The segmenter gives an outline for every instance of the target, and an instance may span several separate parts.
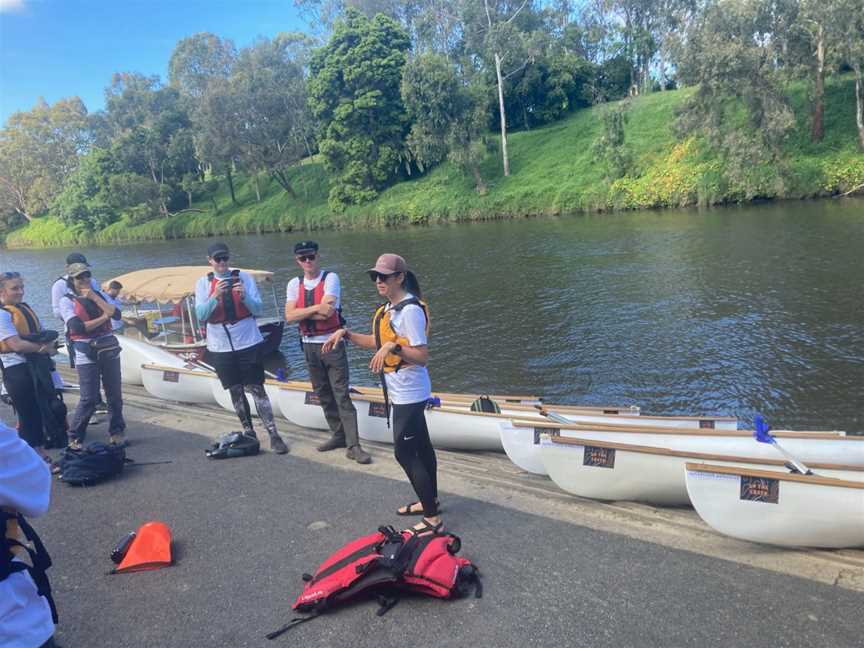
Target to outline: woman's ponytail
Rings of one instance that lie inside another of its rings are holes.
[[[409,270],[405,272],[405,277],[402,285],[404,290],[412,294],[419,299],[422,299],[422,294],[418,279],[414,273]]]

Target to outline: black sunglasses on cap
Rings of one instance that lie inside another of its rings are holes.
[[[220,254],[213,257],[214,261],[218,263],[225,262],[229,260],[230,256],[226,254]]]
[[[316,253],[310,253],[312,254],[308,254],[298,255],[297,258],[300,262],[304,262],[313,261],[316,259],[317,255]]]
[[[1,276],[5,279],[9,279],[20,278],[21,276],[22,275],[18,272],[3,272]]]

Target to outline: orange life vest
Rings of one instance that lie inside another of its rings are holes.
[[[210,282],[210,294],[216,296],[217,300],[217,304],[206,322],[215,324],[224,323],[232,324],[252,316],[252,314],[242,301],[242,297],[232,290],[230,292],[230,299],[226,301],[224,294],[216,294],[216,286],[220,279],[212,272],[207,275]],[[239,270],[231,270],[230,276],[236,281],[240,281],[239,274]]]
[[[427,304],[415,297],[411,297],[402,301],[388,309],[386,303],[381,305],[376,311],[373,317],[372,327],[377,349],[381,348],[385,342],[392,342],[404,346],[410,346],[409,340],[402,336],[398,336],[391,322],[391,314],[402,310],[405,306],[412,305],[420,306],[423,311],[426,323],[425,330],[428,338],[430,327],[430,318]],[[383,371],[387,373],[397,371],[407,364],[398,354],[389,353],[385,358]]]
[[[31,307],[27,304],[23,302],[15,305],[5,305],[1,307],[11,314],[13,324],[18,332],[19,336],[37,334],[41,329],[41,325],[37,316]],[[14,353],[5,341],[0,341],[0,353]]]

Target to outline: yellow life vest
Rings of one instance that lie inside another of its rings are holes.
[[[381,348],[385,342],[392,342],[404,346],[410,346],[409,340],[402,336],[398,336],[391,322],[391,313],[401,311],[405,306],[413,304],[420,306],[423,311],[426,321],[425,330],[428,338],[430,327],[428,305],[415,297],[410,297],[387,309],[387,303],[380,306],[376,311],[373,317],[372,327],[377,349]],[[388,373],[397,371],[407,363],[397,354],[390,353],[385,358],[383,371]]]
[[[41,326],[38,317],[30,306],[23,302],[16,305],[5,305],[1,307],[12,315],[12,322],[19,334],[19,336],[36,334],[41,330]],[[5,341],[0,341],[0,353],[14,353]]]

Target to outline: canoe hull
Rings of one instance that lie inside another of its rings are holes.
[[[148,393],[157,398],[178,402],[201,404],[216,404],[213,385],[214,381],[218,386],[218,380],[212,372],[202,371],[173,371],[169,368],[141,366],[140,370],[144,387]]]
[[[736,475],[686,470],[686,484],[690,498],[698,514],[710,526],[722,534],[741,539],[764,544],[798,547],[841,548],[864,546],[864,490],[777,480],[776,501],[757,501],[741,498],[749,496],[742,489],[742,476]],[[773,493],[766,500],[774,500]]]
[[[572,430],[562,429],[559,434],[566,436],[637,445],[665,448],[688,452],[696,452],[769,459],[784,458],[773,446],[756,442],[750,435],[732,436],[703,436],[691,434],[655,434],[638,432],[599,430]],[[804,462],[838,464],[864,467],[864,442],[851,437],[842,437],[826,433],[823,438],[831,440],[826,443],[819,443],[824,439],[781,438],[780,442],[785,449]],[[547,474],[539,455],[540,433],[550,433],[550,428],[513,427],[508,425],[500,431],[503,448],[512,462],[524,470],[537,474]]]

